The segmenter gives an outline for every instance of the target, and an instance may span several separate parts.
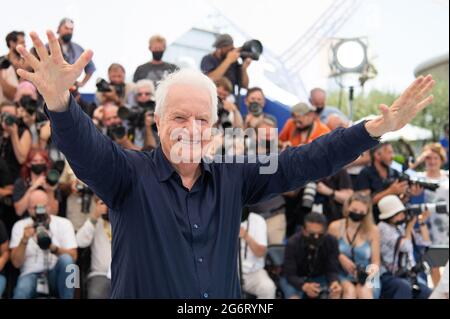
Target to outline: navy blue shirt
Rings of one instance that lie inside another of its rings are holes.
[[[242,207],[300,187],[309,181],[335,174],[340,168],[357,158],[363,151],[376,145],[377,141],[371,138],[362,124],[346,129],[340,129],[309,144],[298,148],[290,148],[278,156],[278,168],[274,174],[268,175],[259,174],[260,163],[245,163],[223,164],[201,162],[202,173],[190,191],[183,186],[180,178],[160,148],[147,152],[125,150],[98,131],[90,119],[71,97],[68,111],[58,113],[46,111],[52,123],[52,139],[67,158],[77,177],[89,185],[111,210],[110,217],[112,225],[112,298],[240,298],[240,292],[237,267],[238,241]]]

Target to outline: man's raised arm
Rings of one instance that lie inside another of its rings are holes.
[[[318,180],[336,173],[346,165],[355,160],[359,155],[377,144],[377,138],[389,132],[399,130],[412,120],[420,111],[432,102],[433,96],[429,95],[435,83],[431,76],[417,78],[390,107],[382,104],[380,108],[382,115],[373,120],[362,123],[346,129],[340,129],[319,138],[307,145],[286,150],[278,156],[278,169],[272,174],[265,175],[260,172],[261,165],[246,165],[244,170],[243,199],[246,204],[255,203],[274,195],[300,188],[310,181]]]
[[[67,63],[62,56],[61,49],[57,39],[51,31],[47,31],[49,43],[50,55],[36,33],[31,31],[30,35],[37,52],[39,59],[26,50],[22,46],[18,46],[17,50],[33,69],[34,73],[22,69],[18,69],[19,76],[33,83],[43,97],[46,103],[46,112],[51,122],[52,130],[52,138],[58,147],[64,154],[78,178],[82,180],[91,187],[94,191],[109,207],[114,209],[120,205],[121,200],[131,186],[131,171],[130,158],[124,150],[98,131],[90,119],[70,95],[69,89],[80,75],[93,56],[93,52],[86,50],[73,65]]]

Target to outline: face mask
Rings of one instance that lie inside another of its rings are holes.
[[[352,221],[358,223],[356,222],[361,222],[365,217],[367,215],[357,213],[355,212],[349,212],[349,217]]]
[[[152,51],[153,59],[153,60],[157,61],[161,61],[162,57],[163,57],[164,51]]]
[[[72,38],[72,34],[70,33],[68,34],[64,34],[66,35],[61,36],[61,40],[62,39],[65,44],[66,42],[66,44],[70,42]]]
[[[39,175],[46,171],[46,164],[34,164],[32,165],[31,166],[31,170],[34,174]]]
[[[397,226],[402,226],[406,224],[406,220],[404,219],[399,221],[398,221],[394,224]]]
[[[321,234],[317,237],[317,239],[315,235],[303,236],[305,241],[308,246],[308,247],[317,248],[320,246],[323,240],[324,236],[325,235]]]
[[[306,126],[302,128],[298,128],[297,126],[297,131],[300,132],[305,132],[311,129],[312,127],[312,125],[308,125],[310,126]]]
[[[323,112],[324,108],[316,108],[316,111],[315,112],[319,115]]]

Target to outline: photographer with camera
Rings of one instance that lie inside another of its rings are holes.
[[[0,104],[7,101],[13,101],[19,81],[16,71],[19,67],[21,63],[21,59],[20,55],[16,50],[17,45],[25,46],[25,33],[20,31],[11,31],[6,37],[6,42],[9,52],[4,56],[0,56]]]
[[[421,260],[415,260],[414,251],[416,246],[428,247],[431,243],[426,221],[429,216],[429,212],[409,212],[397,195],[389,195],[384,197],[378,202],[378,206],[380,213],[380,222],[378,226],[380,234],[381,252],[381,283],[382,289],[381,294],[382,298],[389,299],[426,299],[430,296],[431,291],[419,275],[424,272],[424,267]],[[420,234],[415,234],[414,227],[418,221],[420,230]]]
[[[107,104],[98,107],[94,112],[93,116],[93,120],[96,125],[101,132],[109,137],[118,144],[124,148],[129,149],[135,150],[139,150],[140,148],[133,144],[128,137],[128,133],[127,129],[123,124],[122,120],[119,116],[119,107],[113,104]]]
[[[65,61],[70,64],[74,64],[83,53],[84,49],[78,44],[72,41],[72,38],[74,30],[74,21],[68,18],[63,18],[60,22],[58,27],[57,32],[59,36],[58,41],[61,48],[62,54]],[[81,82],[77,81],[75,83],[76,87],[79,88],[83,87],[89,81],[96,69],[94,64],[91,60],[84,68],[85,74]],[[48,50],[48,44],[47,47]]]
[[[58,185],[60,174],[57,170],[51,168],[51,163],[47,151],[40,149],[32,149],[29,153],[26,161],[21,170],[21,177],[16,180],[14,184],[13,199],[15,209],[18,216],[27,216],[26,212],[28,205],[30,193],[39,188],[43,190],[48,195],[48,213],[54,215],[58,215],[59,211],[59,201],[61,197],[59,192]]]
[[[256,127],[262,119],[262,115],[266,113],[263,112],[266,102],[265,96],[262,89],[258,87],[254,87],[247,90],[247,93],[244,102],[247,108],[248,112],[245,118],[244,123],[245,128],[256,128]]]
[[[236,104],[232,103],[232,84],[226,77],[222,77],[214,82],[217,88],[217,95],[219,100],[218,109],[219,114],[218,115],[219,118],[216,124],[219,128],[225,129],[229,127],[238,128],[244,128],[242,116]]]
[[[200,66],[201,71],[214,81],[218,80],[223,77],[226,77],[232,84],[232,89],[234,94],[235,87],[238,86],[241,88],[248,88],[249,80],[247,70],[252,61],[251,57],[244,58],[242,65],[237,61],[241,56],[241,48],[235,48],[233,38],[228,34],[221,34],[216,39],[213,45],[215,51],[203,57]]]
[[[445,150],[440,143],[433,143],[425,146],[422,153],[416,161],[416,166],[425,163],[425,171],[417,174],[418,179],[429,183],[433,183],[440,186],[435,190],[424,189],[424,202],[428,204],[445,203],[448,208],[449,202],[449,172],[442,169],[447,159]],[[438,245],[449,246],[449,222],[448,209],[446,209],[447,214],[443,213],[439,214],[432,212],[428,224],[432,242],[433,245]],[[440,272],[438,267],[432,268],[431,275],[435,286],[440,281]]]
[[[326,105],[326,100],[327,96],[326,91],[320,88],[315,88],[310,91],[309,102],[315,109],[317,116],[321,122],[321,123],[329,125],[330,117],[332,115],[336,116],[341,119],[342,123],[348,122],[348,118],[338,108]]]
[[[372,288],[368,286],[370,280],[369,276],[375,276],[380,264],[380,242],[379,231],[373,221],[372,208],[371,198],[355,192],[345,203],[343,213],[343,219],[337,220],[331,223],[328,230],[329,234],[335,236],[339,244],[339,260],[341,267],[340,280],[343,290],[343,299],[374,299],[374,292]]]
[[[121,106],[125,106],[129,107],[129,103],[131,99],[134,88],[134,83],[126,83],[125,80],[126,73],[125,69],[122,65],[117,63],[112,63],[108,68],[108,78],[109,82],[104,79],[98,79],[96,84],[97,90],[96,96],[96,100],[99,105],[103,105],[108,103],[112,103]]]
[[[340,299],[342,289],[339,283],[339,264],[338,257],[339,253],[338,242],[333,236],[326,234],[327,224],[327,220],[322,214],[314,213],[310,213],[305,217],[303,229],[289,239],[286,247],[283,266],[283,276],[280,281],[280,284],[286,299],[298,299],[302,298],[311,299]]]
[[[305,103],[300,103],[291,107],[291,118],[285,124],[279,136],[279,139],[282,144],[283,149],[290,147],[294,147],[310,143],[317,138],[330,132],[329,128],[316,119],[315,108],[309,104]]]
[[[111,280],[106,277],[111,263],[111,241],[112,235],[108,215],[108,208],[102,200],[95,196],[95,211],[89,215],[89,217],[84,224],[78,231],[76,235],[77,243],[80,248],[90,247],[91,251],[91,263],[90,272],[87,277],[87,295],[88,299],[108,299],[110,296]]]
[[[66,270],[68,266],[74,264],[77,258],[77,244],[73,227],[69,220],[48,213],[49,205],[47,193],[37,188],[29,194],[28,210],[30,217],[18,221],[13,227],[10,245],[12,263],[16,268],[20,268],[20,276],[14,291],[13,299],[30,299],[42,295],[55,295],[62,299],[72,299],[74,295],[74,288],[66,285],[66,278],[73,273]]]
[[[18,112],[18,116],[28,128],[30,131],[32,139],[32,147],[45,149],[47,146],[51,135],[50,124],[43,111],[43,107],[42,100],[39,99],[37,91],[33,84],[27,81],[22,81],[18,86],[14,101],[15,101],[18,107],[17,112]]]
[[[9,170],[13,179],[18,178],[21,165],[25,163],[28,154],[31,148],[32,141],[31,134],[28,128],[18,116],[18,111],[16,105],[8,102],[0,103],[0,156],[6,161]]]
[[[394,150],[392,146],[388,141],[380,144],[371,150],[371,165],[364,168],[360,173],[356,181],[355,190],[371,196],[374,207],[373,210],[375,221],[378,222],[379,211],[377,205],[380,199],[388,195],[395,195],[401,198],[404,203],[408,202],[411,196],[416,196],[423,192],[423,188],[416,184],[409,183],[409,181],[401,179],[401,174],[397,171],[391,168],[394,156]]]
[[[152,81],[155,87],[157,86],[158,82],[164,79],[169,74],[174,72],[178,70],[178,66],[174,64],[169,63],[162,60],[163,55],[166,49],[166,39],[160,35],[153,35],[149,41],[149,49],[152,54],[152,60],[148,62],[137,67],[134,74],[133,78],[133,82],[137,82],[143,79],[147,79]]]

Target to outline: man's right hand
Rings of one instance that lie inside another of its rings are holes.
[[[18,51],[25,60],[32,68],[34,72],[29,72],[20,68],[17,72],[20,77],[33,83],[43,97],[49,110],[60,112],[67,110],[70,95],[69,89],[76,81],[93,56],[92,51],[88,50],[84,51],[77,61],[71,65],[64,60],[59,42],[52,31],[47,31],[47,35],[49,43],[50,55],[43,43],[35,32],[31,32],[30,35],[39,57],[39,60],[28,51],[21,44],[17,48]]]
[[[236,49],[232,50],[227,53],[226,60],[231,64],[237,61],[240,56],[240,51],[237,47]]]
[[[409,185],[407,181],[403,181],[401,182],[397,180],[389,187],[391,193],[397,195],[401,195],[406,193]]]
[[[35,233],[35,229],[33,225],[31,225],[24,228],[24,229],[22,241],[26,243],[28,243],[28,241]]]
[[[320,284],[316,283],[305,283],[302,287],[303,292],[310,298],[317,298],[319,295],[321,288],[320,289]]]

